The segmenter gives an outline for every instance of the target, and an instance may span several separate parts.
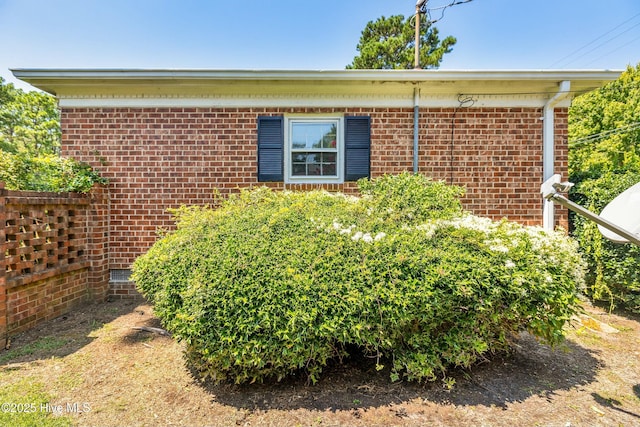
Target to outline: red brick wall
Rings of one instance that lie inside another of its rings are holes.
[[[413,108],[288,109],[186,108],[62,108],[63,154],[91,164],[110,180],[110,269],[125,269],[156,240],[157,227],[170,228],[174,225],[166,209],[184,204],[213,204],[216,188],[224,195],[246,186],[257,185],[257,116],[290,113],[342,112],[346,114],[372,116],[371,176],[413,170]],[[542,179],[542,108],[471,108],[455,110],[450,108],[423,108],[420,112],[420,173],[467,187],[464,206],[475,213],[498,219],[504,217],[527,224],[542,224],[542,204],[539,189]],[[558,160],[557,171],[566,175],[566,110],[559,110],[556,117]],[[356,191],[353,183],[327,186],[331,190]],[[313,185],[292,185],[288,188],[303,189],[317,187]],[[269,186],[284,189],[284,183]]]
[[[54,276],[33,282],[29,282],[9,289],[6,297],[7,323],[9,327],[8,334],[14,334],[28,329],[43,321],[52,319],[70,311],[71,309],[88,300],[87,284],[88,280],[88,269],[85,268]]]
[[[7,313],[6,299],[7,301],[6,273],[6,262],[3,258],[3,262],[0,266],[0,351],[6,347],[8,335]],[[3,193],[0,193],[0,219],[5,221],[6,215],[5,197]],[[0,227],[0,244],[6,241],[5,227]],[[4,183],[0,183],[0,191],[4,191]],[[6,249],[4,257],[6,259]]]
[[[542,156],[542,109],[504,108],[485,108],[481,109],[444,109],[427,116],[420,127],[426,143],[420,146],[420,171],[435,178],[466,187],[467,193],[464,199],[465,207],[478,215],[499,219],[503,217],[529,225],[540,225],[542,221],[542,201],[539,190],[543,175]],[[567,117],[566,111],[556,115],[556,153],[564,153],[557,156],[556,171],[566,176],[567,170],[567,142],[566,137]],[[566,228],[566,216],[560,220]]]

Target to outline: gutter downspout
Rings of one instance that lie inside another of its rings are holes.
[[[414,87],[414,130],[413,153],[413,173],[416,174],[418,173],[418,163],[419,159],[418,156],[419,134],[419,110],[420,92],[420,88]]]
[[[552,177],[555,173],[554,167],[555,153],[555,122],[554,118],[555,106],[568,97],[571,85],[570,81],[565,80],[560,83],[558,92],[546,102],[543,108],[543,182]],[[554,207],[552,202],[545,199],[543,209],[543,228],[547,230],[553,230],[555,225]]]

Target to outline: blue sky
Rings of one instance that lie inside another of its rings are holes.
[[[395,14],[412,15],[415,9],[415,0],[255,0],[251,2],[228,0],[0,0],[0,75],[8,81],[16,83],[8,68],[174,68],[251,69],[343,69],[354,58],[361,31],[368,21]],[[442,19],[435,24],[442,37],[452,35],[459,39],[452,53],[446,55],[440,69],[622,69],[640,62],[640,0],[473,0],[447,9]],[[428,7],[435,9],[447,4],[452,0],[429,0]],[[442,12],[434,10],[431,17],[438,18]]]

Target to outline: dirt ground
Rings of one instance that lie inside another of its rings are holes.
[[[453,371],[455,383],[451,389],[442,382],[425,384],[391,383],[388,372],[375,370],[374,362],[360,359],[347,360],[326,368],[318,384],[308,385],[304,375],[278,383],[246,385],[215,385],[201,382],[193,377],[182,356],[182,345],[172,338],[132,328],[161,326],[147,303],[140,299],[84,306],[67,315],[48,322],[13,339],[11,349],[0,352],[2,380],[0,386],[27,378],[39,380],[53,398],[52,405],[78,403],[86,410],[68,414],[79,426],[563,426],[640,426],[640,318],[622,313],[614,314],[586,305],[586,314],[567,328],[568,340],[553,350],[524,333],[518,338],[512,355],[498,355],[469,371]]]

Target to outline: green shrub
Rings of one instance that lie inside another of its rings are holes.
[[[505,222],[494,222],[463,213],[459,206],[460,190],[417,176],[406,174],[361,183],[363,198],[323,192],[276,192],[263,188],[243,191],[214,210],[193,207],[176,210],[178,229],[166,235],[134,263],[133,278],[141,292],[154,303],[156,314],[176,337],[185,342],[188,360],[204,377],[241,382],[279,379],[303,368],[314,382],[328,361],[356,348],[377,359],[379,365],[390,363],[392,379],[431,380],[444,374],[449,366],[468,366],[486,354],[507,348],[510,335],[526,328],[551,344],[562,338],[562,327],[578,309],[577,288],[582,279],[582,262],[572,241],[563,235]]]
[[[369,209],[376,212],[376,220],[383,223],[387,226],[391,224],[415,223],[419,224],[426,220],[452,217],[461,215],[463,211],[459,198],[465,193],[462,187],[454,186],[438,181],[431,181],[427,176],[404,173],[399,175],[385,175],[373,181],[363,180],[359,181],[359,188]]]
[[[601,235],[595,223],[579,216],[575,216],[573,220],[575,229],[574,234],[578,240],[588,266],[586,277],[586,294],[595,300],[608,301],[612,308],[619,305],[633,312],[640,313],[640,248],[632,244],[622,244],[611,242]],[[624,173],[607,173],[597,179],[586,180],[579,184],[572,193],[572,197],[578,202],[593,212],[598,213],[611,201],[629,187],[640,182],[640,172],[629,171]]]
[[[6,189],[19,190],[61,192],[88,192],[95,183],[106,183],[106,180],[102,178],[88,165],[69,158],[63,158],[53,154],[43,154],[35,157],[23,152],[15,154],[0,151],[0,181],[5,182]]]

